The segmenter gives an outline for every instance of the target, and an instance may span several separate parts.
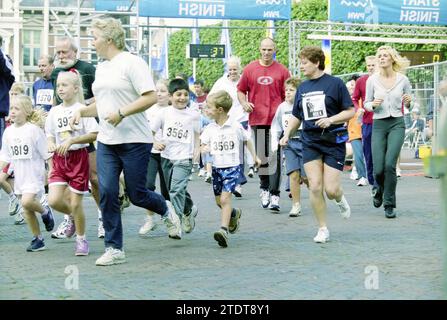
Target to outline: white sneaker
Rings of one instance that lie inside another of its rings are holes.
[[[105,231],[103,226],[103,222],[101,218],[100,220],[98,217],[98,222],[97,237],[100,238],[104,238],[105,236]]]
[[[357,185],[358,186],[366,186],[368,185],[368,181],[365,177],[361,177],[358,182]]]
[[[154,220],[152,215],[147,214],[145,218],[145,220],[144,224],[140,227],[139,231],[139,235],[145,235],[151,231],[155,230],[157,226],[157,225]]]
[[[400,167],[396,167],[396,175],[397,177],[401,177],[401,171]]]
[[[350,176],[350,179],[353,180],[358,180],[359,178],[355,165],[352,169]]]
[[[182,234],[180,220],[178,216],[175,211],[174,207],[170,201],[166,201],[166,203],[168,207],[168,212],[167,217],[162,217],[163,221],[168,229],[169,237],[173,239],[181,239],[181,232]]]
[[[202,169],[199,170],[198,177],[202,177],[205,176],[206,172],[206,170],[202,168]]]
[[[323,228],[319,228],[318,231],[317,235],[313,238],[314,242],[319,243],[325,243],[328,241],[329,241],[330,234],[328,229],[326,228],[328,227],[321,227]]]
[[[12,216],[16,215],[20,210],[21,206],[19,198],[15,195],[13,195],[13,196],[9,198],[9,205],[8,207],[9,215]]]
[[[268,207],[270,203],[270,194],[268,190],[262,189],[260,196],[261,198],[261,204],[263,208],[268,208]]]
[[[190,213],[188,216],[183,216],[182,223],[182,227],[184,232],[186,233],[190,233],[194,230],[195,226],[195,217],[196,217],[198,213],[198,209],[197,206],[193,205]]]
[[[351,210],[349,205],[344,195],[343,194],[341,201],[339,202],[335,201],[336,205],[338,206],[340,215],[344,218],[347,219],[349,218],[351,214]]]
[[[99,258],[97,259],[95,264],[98,266],[107,266],[111,265],[124,263],[126,262],[125,258],[125,254],[123,250],[116,249],[111,247],[109,247],[105,249],[105,253]]]
[[[64,219],[58,226],[56,230],[56,231],[51,234],[51,237],[55,239],[63,239],[67,238],[67,236],[65,232],[70,222],[70,216],[68,215],[64,215]]]
[[[295,203],[294,203],[289,213],[289,217],[297,217],[301,215],[301,206],[299,202]]]
[[[271,195],[270,200],[269,209],[273,211],[278,212],[280,211],[279,198],[280,200],[279,196],[275,195]]]

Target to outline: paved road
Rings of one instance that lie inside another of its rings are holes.
[[[372,208],[369,187],[356,187],[346,171],[343,175],[343,186],[352,210],[352,218],[343,221],[332,202],[328,204],[328,219],[332,242],[323,245],[314,243],[312,239],[317,229],[315,219],[311,213],[307,190],[303,191],[303,217],[289,218],[287,213],[291,206],[284,193],[281,200],[282,210],[278,216],[260,207],[257,179],[251,179],[244,189],[244,197],[234,203],[243,209],[240,231],[230,238],[230,246],[226,249],[219,248],[213,238],[213,233],[219,226],[219,215],[214,203],[211,186],[196,177],[190,184],[190,191],[200,210],[196,230],[179,241],[169,239],[163,225],[147,238],[140,238],[137,233],[143,217],[143,210],[132,206],[125,210],[123,217],[127,263],[109,267],[98,267],[93,263],[104,251],[103,241],[96,238],[96,211],[91,197],[85,198],[85,206],[88,217],[88,237],[92,253],[86,257],[74,257],[74,240],[53,240],[48,233],[44,234],[48,251],[29,253],[24,251],[31,238],[26,225],[15,226],[7,213],[7,201],[4,193],[0,203],[0,299],[241,299],[442,299],[442,240],[441,213],[439,201],[439,180],[426,178],[416,170],[404,170],[398,185],[398,218],[390,221],[384,217],[383,210]],[[57,222],[62,221],[62,215],[57,215]]]

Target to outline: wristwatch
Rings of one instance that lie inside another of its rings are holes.
[[[118,109],[118,114],[122,120],[123,119],[125,118],[125,115],[122,114],[120,109]]]

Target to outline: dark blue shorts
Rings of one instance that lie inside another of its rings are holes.
[[[305,176],[303,164],[303,148],[301,140],[297,139],[290,139],[287,146],[284,149],[284,153],[286,161],[286,174],[289,175],[293,172],[298,171],[301,176]]]
[[[346,151],[346,147],[345,143],[335,144],[323,142],[324,141],[318,142],[313,141],[311,142],[307,142],[303,141],[303,164],[318,159],[322,159],[323,163],[327,164],[327,165],[340,171],[343,171]]]
[[[214,195],[217,196],[221,195],[222,192],[226,192],[233,193],[237,184],[241,174],[241,169],[239,165],[234,167],[222,168],[217,168],[213,167],[212,169],[213,187]]]

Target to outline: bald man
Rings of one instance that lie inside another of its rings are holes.
[[[269,208],[277,214],[280,210],[279,201],[280,189],[280,147],[276,154],[270,154],[270,129],[272,121],[279,104],[283,102],[285,98],[285,90],[284,85],[286,80],[290,77],[290,73],[285,66],[275,61],[274,57],[277,49],[274,41],[270,38],[265,38],[259,43],[260,59],[253,61],[245,67],[237,87],[238,91],[238,99],[245,112],[249,112],[249,122],[254,134],[256,151],[262,162],[259,172],[261,195],[261,204],[263,208]]]

